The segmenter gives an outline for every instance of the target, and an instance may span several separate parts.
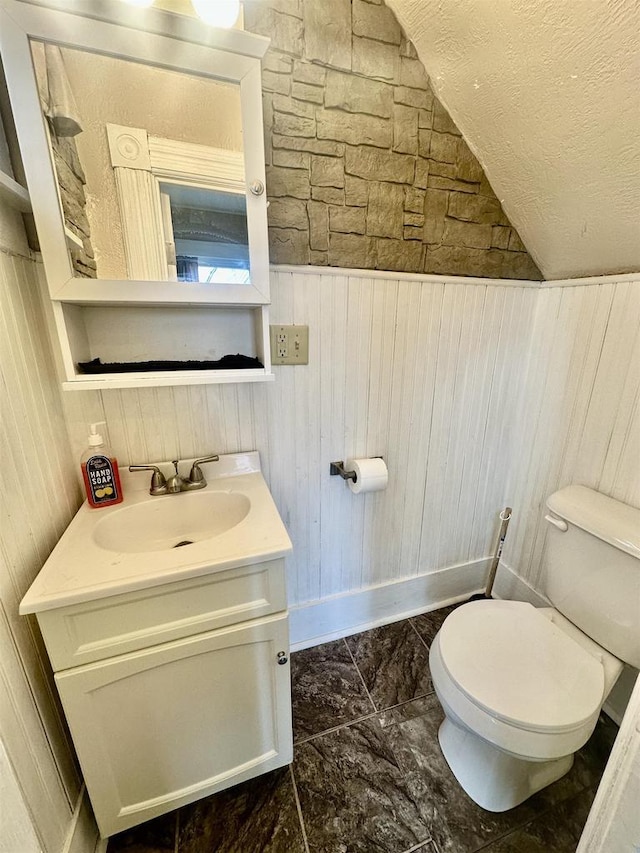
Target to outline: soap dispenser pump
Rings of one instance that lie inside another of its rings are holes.
[[[88,447],[81,459],[81,468],[88,502],[91,507],[96,508],[114,505],[122,502],[123,497],[118,468],[117,460],[109,448],[105,446],[102,435],[97,431],[98,426],[106,425],[105,421],[90,424],[90,433],[88,437]]]

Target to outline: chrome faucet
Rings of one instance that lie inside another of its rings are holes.
[[[178,471],[179,460],[171,461],[176,471],[167,480],[158,466],[150,465],[129,465],[129,472],[148,470],[153,470],[149,492],[152,496],[171,494],[175,494],[185,491],[191,491],[206,488],[207,482],[199,465],[220,460],[218,455],[211,455],[194,461],[188,478],[183,478]]]

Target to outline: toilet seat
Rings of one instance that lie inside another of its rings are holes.
[[[438,638],[441,663],[452,683],[475,705],[496,719],[530,732],[551,733],[572,732],[583,728],[598,713],[604,698],[604,670],[601,663],[529,603],[513,601],[478,601],[459,607],[444,621]]]

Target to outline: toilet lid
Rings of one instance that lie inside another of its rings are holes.
[[[439,646],[442,660],[449,675],[459,688],[470,700],[496,717],[519,727],[539,731],[560,731],[578,728],[598,711],[602,702],[604,689],[604,671],[601,663],[528,603],[505,601],[479,601],[466,604],[451,613],[440,629]]]

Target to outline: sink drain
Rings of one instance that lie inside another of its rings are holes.
[[[194,544],[192,540],[184,540],[177,543],[172,548],[176,548],[192,544]]]

